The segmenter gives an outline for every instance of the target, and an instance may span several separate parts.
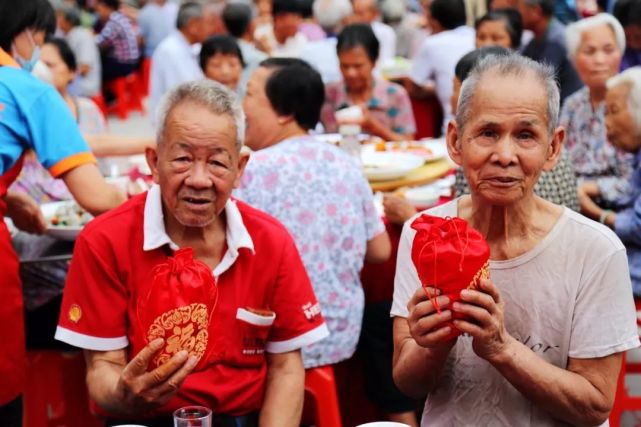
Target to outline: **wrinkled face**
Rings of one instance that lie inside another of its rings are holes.
[[[449,124],[447,137],[448,149],[453,159],[461,165],[471,188],[472,194],[493,205],[509,206],[533,194],[533,188],[541,172],[553,168],[558,158],[564,131],[560,127],[552,137],[548,132],[546,90],[534,80],[534,76],[499,76],[491,73],[484,76],[478,84],[464,129],[458,129],[453,121]]]
[[[366,89],[369,85],[372,79],[372,74],[375,64],[370,59],[362,46],[358,46],[354,48],[341,51],[338,55],[341,73],[345,84],[350,92],[360,92]]]
[[[248,82],[246,94],[244,99],[243,106],[246,116],[247,125],[246,132],[246,143],[251,149],[256,151],[271,145],[278,141],[278,137],[280,129],[279,122],[279,116],[273,108],[266,94],[265,89],[266,84],[269,77],[273,71],[263,67],[258,67]]]
[[[235,91],[238,85],[242,71],[242,66],[239,58],[235,55],[231,54],[217,53],[208,59],[205,70],[205,74],[207,78],[214,80],[228,87],[230,90]]]
[[[630,83],[622,83],[608,90],[606,94],[606,115],[605,119],[608,141],[622,150],[629,152],[637,152],[641,143],[641,136],[638,131],[629,108],[628,94],[632,88]]]
[[[275,38],[282,44],[289,38],[294,37],[298,31],[298,28],[302,21],[301,15],[295,13],[291,13],[280,13],[273,18],[273,30]]]
[[[476,32],[476,48],[487,46],[499,46],[507,48],[512,48],[510,36],[508,32],[504,21],[486,21],[481,24]]]
[[[583,82],[590,88],[604,88],[607,80],[618,73],[622,55],[622,53],[617,45],[614,32],[609,25],[605,24],[586,31],[582,34],[581,42],[578,48],[574,59],[577,71]]]
[[[353,13],[352,17],[353,23],[370,23],[377,19],[377,12],[373,4],[372,0],[353,0]]]
[[[183,226],[200,228],[208,226],[216,220],[222,211],[233,189],[237,187],[247,159],[246,155],[240,155],[236,146],[236,129],[231,116],[214,114],[200,104],[185,102],[176,106],[169,114],[166,120],[164,137],[157,149],[148,149],[146,153],[154,181],[160,186],[165,216],[166,224],[171,224],[173,220]]]
[[[55,88],[60,92],[64,92],[71,81],[73,80],[75,73],[69,69],[63,60],[58,50],[54,45],[48,44],[44,44],[41,50],[40,58],[44,64],[48,67],[51,72],[53,81],[52,82]]]

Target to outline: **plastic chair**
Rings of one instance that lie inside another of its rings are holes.
[[[617,382],[617,387],[615,401],[609,419],[610,427],[619,427],[621,423],[621,417],[624,411],[641,411],[641,396],[631,396],[625,384],[625,377],[627,373],[636,374],[641,374],[641,362],[628,362],[626,353],[623,353],[622,366]],[[641,320],[638,313],[641,311],[641,300],[635,299],[635,306],[637,313],[637,325],[641,328]],[[637,424],[641,426],[641,423]]]
[[[139,81],[135,72],[125,77],[117,78],[107,83],[107,88],[112,92],[115,97],[115,103],[107,107],[108,113],[116,113],[121,120],[126,120],[130,111],[139,111],[144,114],[144,109],[142,101],[142,96],[140,92]]]
[[[341,427],[342,425],[333,368],[330,366],[323,366],[306,370],[305,381],[305,409],[303,419],[312,418],[316,427]],[[310,407],[313,407],[313,416],[310,412]]]
[[[28,427],[100,427],[104,424],[90,413],[88,396],[85,381],[85,365],[82,352],[69,353],[50,350],[52,351],[29,351],[27,355],[27,375],[23,398],[24,408],[24,417],[23,426]]]
[[[138,77],[139,77],[140,92],[144,98],[149,95],[151,64],[151,58],[147,57],[143,59],[140,69]]]

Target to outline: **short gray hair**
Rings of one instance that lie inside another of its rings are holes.
[[[337,32],[339,29],[344,18],[349,17],[352,13],[352,5],[350,0],[315,0],[313,4],[313,13],[319,24],[326,32]]]
[[[199,2],[189,2],[183,3],[180,7],[177,15],[176,26],[179,30],[185,28],[192,19],[199,18],[203,17],[204,14],[203,7]]]
[[[624,52],[626,45],[626,40],[624,30],[618,20],[611,15],[606,13],[601,13],[594,16],[582,19],[567,26],[565,32],[566,42],[569,58],[573,60],[581,44],[582,35],[587,31],[599,26],[606,25],[612,29],[617,47],[619,48],[620,52]]]
[[[631,115],[635,123],[635,130],[637,134],[641,134],[641,66],[635,66],[627,69],[621,73],[609,79],[606,84],[607,89],[611,89],[622,84],[630,84],[631,86],[627,96],[628,106]]]
[[[500,76],[511,76],[529,78],[528,74],[533,74],[535,79],[545,89],[547,97],[547,117],[549,134],[552,135],[558,124],[560,104],[560,97],[559,88],[555,78],[554,68],[549,65],[540,63],[515,53],[508,55],[489,55],[479,61],[462,84],[460,95],[457,106],[456,122],[459,129],[463,129],[466,123],[470,118],[472,102],[479,83],[486,74],[496,73]]]
[[[166,126],[166,122],[169,115],[174,108],[183,103],[194,103],[202,106],[206,108],[211,112],[218,115],[228,115],[232,120],[236,128],[236,147],[240,150],[244,144],[245,130],[245,116],[241,105],[236,95],[223,85],[208,79],[205,79],[196,81],[184,83],[176,87],[170,91],[162,98],[158,112],[158,120],[159,126],[157,132],[157,142],[159,145],[164,141]]]

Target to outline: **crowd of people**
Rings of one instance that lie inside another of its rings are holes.
[[[0,340],[6,348],[0,355],[0,425],[21,427],[26,354],[22,284],[37,289],[40,275],[20,266],[21,250],[53,244],[50,237],[35,237],[47,228],[39,204],[69,199],[96,216],[76,238],[71,263],[59,262],[46,271],[60,280],[60,292],[47,302],[56,319],[45,319],[45,344],[84,351],[87,387],[94,411],[110,426],[139,423],[151,427],[173,425],[173,410],[199,404],[214,411],[214,426],[299,426],[302,418],[306,370],[348,362],[358,349],[366,354],[364,374],[368,396],[383,417],[409,426],[494,425],[604,425],[612,409],[623,353],[639,346],[634,298],[641,290],[641,0],[575,1],[555,0],[84,0],[1,0],[0,5],[0,219],[10,219],[15,232],[0,220],[0,324]],[[445,141],[456,179],[450,201],[422,213],[399,194],[385,194],[380,213],[367,180],[349,152],[316,137],[320,133],[365,134],[387,141],[414,141],[423,118],[413,104],[430,99],[442,115],[435,128]],[[490,250],[488,276],[453,300],[422,279],[413,253],[418,233],[414,223],[426,213],[434,217],[461,218],[483,236]],[[113,102],[112,82],[141,72],[149,66],[148,115],[155,138],[112,134],[96,101]],[[153,181],[148,192],[128,194],[102,177],[100,157],[144,154]],[[390,296],[373,305],[365,299],[362,270],[376,264],[392,265],[396,275],[387,284]],[[153,326],[144,325],[145,309],[169,304]],[[200,302],[186,295],[213,295],[210,311],[195,312]],[[162,269],[170,269],[172,290],[162,292],[157,280]],[[204,268],[208,280],[181,273],[180,268]],[[167,300],[186,281],[186,294]],[[161,326],[168,339],[150,333]]]

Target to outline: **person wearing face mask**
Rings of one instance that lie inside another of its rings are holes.
[[[18,175],[26,152],[34,150],[40,162],[52,176],[62,178],[79,205],[95,215],[119,205],[125,197],[117,188],[106,183],[97,168],[93,157],[68,109],[55,89],[29,75],[39,57],[39,48],[47,33],[53,32],[55,21],[48,18],[54,15],[48,0],[23,0],[19,2],[0,2],[0,301],[0,341],[4,345],[0,356],[0,376],[2,383],[0,390],[0,418],[4,427],[22,426],[22,394],[25,370],[25,353],[23,319],[23,305],[19,275],[19,261],[11,245],[11,237],[3,219],[9,217],[19,229],[35,233],[42,233],[47,225],[38,206],[29,196],[7,190]]]

